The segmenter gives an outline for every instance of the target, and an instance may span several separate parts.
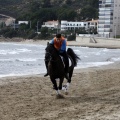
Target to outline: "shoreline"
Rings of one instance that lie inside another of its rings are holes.
[[[110,39],[105,40],[107,39],[102,40],[104,39],[100,40],[98,38],[97,42],[98,41],[97,43],[92,42],[89,40],[90,38],[77,37],[77,40],[75,41],[67,41],[67,46],[76,46],[85,47],[96,48],[100,48],[115,49],[120,49],[120,40],[113,39],[112,41],[111,39],[109,40]],[[47,45],[47,42],[51,41],[49,40],[36,40],[30,39],[14,38],[12,39],[0,38],[0,42],[9,43],[24,44],[36,44]]]
[[[46,45],[48,41],[49,42],[49,40],[39,40],[39,41],[33,41],[33,40],[22,40],[21,42],[11,42],[16,44],[35,44],[36,45],[37,44],[37,45],[39,44],[39,45]],[[9,77],[21,77],[21,76],[30,76],[31,74],[26,74],[26,75],[10,75],[10,76],[3,76],[3,77],[0,77],[1,80],[2,78],[9,78]],[[71,45],[71,46],[78,46],[78,45],[74,45],[74,43],[77,44],[78,42],[75,42],[75,41],[68,41],[68,45],[70,46]],[[77,69],[87,69],[87,68],[77,68]],[[93,67],[88,67],[88,69],[91,68],[95,67],[94,65]],[[44,73],[42,73],[38,75],[43,75]],[[104,65],[101,65],[97,67],[104,66]],[[38,74],[34,74],[34,76]],[[6,43],[6,42],[3,42],[3,43]],[[8,42],[7,42],[8,43]],[[105,66],[106,66],[106,65]],[[76,70],[77,71],[77,70]]]
[[[16,39],[10,42],[9,41],[5,42],[7,41],[0,41],[0,42],[7,43],[23,44],[32,44],[39,45],[37,44],[42,45],[47,45],[47,42],[51,41],[49,40],[37,40],[35,41],[31,39],[27,40],[26,38],[26,40],[18,38],[14,38]],[[101,48],[114,49],[118,49],[119,47],[118,48],[115,46],[107,46],[107,48],[105,44],[102,46],[97,46],[97,44],[96,43],[82,44],[84,43],[79,44],[81,43],[77,41],[66,41],[68,42],[68,46],[77,46],[84,47],[97,48]],[[19,75],[13,76],[15,75],[11,76],[0,77],[0,79],[5,78],[13,77],[17,77],[26,76],[24,77],[28,76],[32,76],[30,74],[26,75]],[[94,65],[93,67],[83,68],[79,68],[81,71],[81,69],[85,69],[96,68]],[[97,67],[100,68],[102,66],[111,66],[111,64],[106,65],[101,65]],[[42,73],[38,75],[42,75],[45,73]],[[117,64],[115,63],[117,62],[113,63],[112,64]],[[37,74],[34,74],[35,77]],[[20,39],[20,41],[16,41],[19,40]],[[75,71],[77,71],[76,69]]]
[[[84,72],[90,72],[96,70],[100,71],[98,70],[104,70],[113,69],[114,70],[115,69],[120,70],[120,66],[119,68],[120,64],[120,62],[115,62],[113,63],[112,63],[105,65],[96,66],[84,68],[78,68],[74,69],[73,74],[74,76],[74,74],[78,74]],[[18,79],[23,78],[21,79],[27,78],[36,77],[45,78],[49,78],[50,79],[48,75],[48,77],[44,77],[44,73],[39,73],[41,74],[32,74],[20,75],[16,75],[10,76],[0,77],[1,81],[0,79],[0,85],[3,85],[5,83],[6,85],[7,81],[8,81],[8,85],[10,81],[9,80],[10,79]]]

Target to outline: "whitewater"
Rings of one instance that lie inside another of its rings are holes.
[[[12,43],[7,43],[1,42],[0,45],[0,77],[14,76],[33,75],[39,74],[43,74],[46,72],[45,63],[44,65],[45,47],[46,47],[45,45],[37,44],[24,44]],[[67,48],[69,47],[73,49],[76,54],[82,59],[78,61],[78,64],[76,68],[75,66],[75,69],[93,67],[98,66],[111,64],[117,61],[120,61],[120,49],[116,49],[98,48],[81,47],[71,46],[67,46]]]

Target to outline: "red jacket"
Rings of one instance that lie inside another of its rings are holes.
[[[55,36],[54,41],[54,46],[58,51],[60,49],[63,43],[63,41],[66,39],[63,37],[61,37],[59,43],[56,38]]]

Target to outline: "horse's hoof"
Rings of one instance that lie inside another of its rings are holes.
[[[55,97],[58,99],[63,99],[65,97],[63,95],[59,94]]]
[[[67,88],[67,85],[63,85],[64,88]]]
[[[67,85],[63,85],[62,90],[67,90]]]

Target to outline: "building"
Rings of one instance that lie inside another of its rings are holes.
[[[6,20],[5,22],[6,26],[10,26],[15,23],[15,19],[11,17],[7,19]]]
[[[93,20],[89,21],[87,21],[88,23],[88,28],[98,28],[98,20],[91,19]]]
[[[83,28],[87,29],[88,27],[88,22],[75,22],[63,20],[61,22],[61,31],[69,30],[73,30]]]
[[[99,0],[99,16],[98,29],[98,33],[99,37],[104,37],[108,38],[111,37],[115,37],[119,35],[120,35],[120,0]]]
[[[89,21],[85,21],[83,22],[71,21],[61,20],[61,24],[60,25],[58,21],[51,21],[43,22],[45,23],[41,26],[44,27],[48,27],[50,29],[60,29],[61,31],[72,30],[76,30],[81,28],[85,28],[86,31],[90,29],[88,28],[97,28],[98,24],[98,20],[91,19],[93,20]]]
[[[10,17],[11,18],[0,18],[0,24],[5,24],[5,26],[11,26],[13,23],[14,25],[15,19]]]
[[[98,20],[91,19],[93,20],[89,21],[81,22],[75,22],[77,21],[73,22],[69,21],[71,22],[67,21],[61,21],[61,31],[70,30],[74,30],[82,28],[86,28],[84,29],[87,30],[90,28],[97,28],[98,22]]]
[[[0,14],[0,24],[4,24],[3,23],[7,26],[11,26],[15,21],[15,18],[2,14]]]
[[[28,25],[29,21],[18,21],[19,26],[20,24],[24,24]]]
[[[54,21],[48,21],[43,23],[42,27],[48,27],[50,29],[58,29],[59,27],[59,21],[58,20],[56,21],[52,20]]]

